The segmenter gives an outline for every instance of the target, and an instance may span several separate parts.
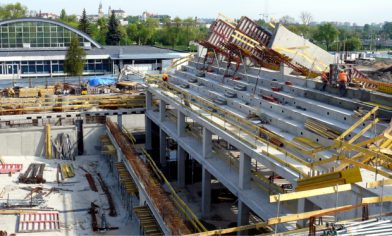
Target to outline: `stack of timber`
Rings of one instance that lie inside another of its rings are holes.
[[[316,149],[324,147],[320,144],[312,140],[302,136],[298,136],[293,139],[293,140],[295,143],[297,145],[303,148],[308,149]]]
[[[140,222],[140,226],[142,227],[144,233],[149,236],[156,236],[163,235],[163,234],[156,220],[153,216],[150,210],[147,206],[141,206],[139,207],[135,207],[134,209],[135,213],[138,218]]]
[[[320,188],[333,186],[345,184],[350,184],[362,181],[361,173],[359,168],[352,168],[341,171],[323,174],[316,176],[303,178],[298,180],[297,183],[296,191],[301,191]]]
[[[41,164],[33,163],[29,165],[29,166],[25,173],[20,175],[19,178],[19,182],[21,183],[30,184],[34,184],[45,183],[46,181],[43,177],[44,167],[45,169],[45,164]]]
[[[63,177],[66,178],[71,178],[75,176],[75,173],[74,168],[72,164],[70,164],[64,163],[60,165],[60,169]]]
[[[310,118],[307,118],[305,122],[305,128],[311,131],[312,132],[317,134],[325,138],[331,139],[335,139],[339,137],[341,133],[328,125],[326,125],[320,122]]]

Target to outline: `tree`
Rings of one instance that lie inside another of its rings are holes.
[[[313,19],[313,17],[311,13],[309,12],[303,11],[305,12],[301,12],[300,17],[301,21],[303,25],[309,25],[310,23]]]
[[[17,4],[9,4],[2,6],[0,6],[0,19],[9,19],[26,17],[27,13],[27,7],[24,6],[19,3],[15,3]]]
[[[388,37],[391,38],[392,38],[392,22],[385,22],[382,28],[382,32],[390,36]]]
[[[279,21],[279,23],[283,24],[284,25],[288,25],[295,24],[296,22],[294,18],[288,15],[284,15],[286,16],[281,17]]]
[[[59,19],[62,21],[66,21],[67,19],[67,15],[65,9],[62,9],[60,15]]]
[[[326,45],[326,49],[329,50],[331,45],[337,38],[339,34],[339,32],[337,28],[330,23],[319,25],[314,35],[314,39],[318,41],[319,43],[323,43]]]
[[[355,36],[350,38],[345,41],[345,47],[346,51],[356,51],[361,49],[362,47],[362,43],[361,39]]]
[[[106,37],[106,44],[109,45],[119,45],[121,34],[119,30],[119,23],[114,13],[112,13],[109,20],[107,36]]]
[[[80,47],[80,43],[78,37],[74,36],[73,36],[69,47],[67,51],[66,56],[64,63],[64,72],[72,76],[79,76],[83,74],[84,67],[86,54],[83,48]]]
[[[91,31],[90,33],[90,24],[88,19],[87,18],[86,11],[84,8],[83,11],[82,16],[79,21],[78,29],[87,34],[90,35]]]

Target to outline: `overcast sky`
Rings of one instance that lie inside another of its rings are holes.
[[[189,17],[214,18],[220,12],[227,16],[234,18],[238,18],[243,15],[253,18],[259,18],[261,14],[268,13],[269,16],[278,19],[285,15],[290,15],[298,20],[301,12],[306,11],[311,12],[315,21],[335,21],[356,23],[362,25],[366,23],[381,23],[385,21],[392,21],[392,0],[234,0],[129,0],[102,0],[103,6],[106,13],[109,5],[114,9],[122,9],[131,15],[141,15],[143,11],[182,17]],[[7,0],[2,0],[0,4],[20,2],[25,5],[31,10],[35,10],[45,12],[51,12],[59,14],[62,8],[66,9],[67,13],[71,14],[81,14],[83,7],[90,14],[97,14],[99,4],[101,0],[21,0],[17,1]]]

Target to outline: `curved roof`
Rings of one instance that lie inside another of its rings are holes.
[[[10,24],[24,22],[41,22],[48,23],[63,27],[84,38],[88,41],[92,43],[91,44],[98,48],[102,48],[102,46],[94,40],[88,35],[82,32],[77,29],[66,24],[61,22],[48,19],[40,18],[19,18],[15,19],[11,19],[2,21],[0,21],[0,27],[1,25]]]

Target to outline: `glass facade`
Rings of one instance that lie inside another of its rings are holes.
[[[16,76],[19,74],[23,77],[25,75],[59,75],[64,73],[64,60],[45,60],[43,61],[39,60],[37,61],[16,61],[0,63],[0,74],[6,74]],[[85,65],[84,72],[90,74],[105,74],[111,72],[111,64],[108,60],[104,60],[97,59],[93,60],[87,60]]]
[[[41,22],[32,21],[28,22],[18,22],[0,25],[0,48],[61,48],[68,47],[73,36],[78,36],[82,47],[85,42],[89,42],[89,40],[83,37],[60,25],[48,22]]]

